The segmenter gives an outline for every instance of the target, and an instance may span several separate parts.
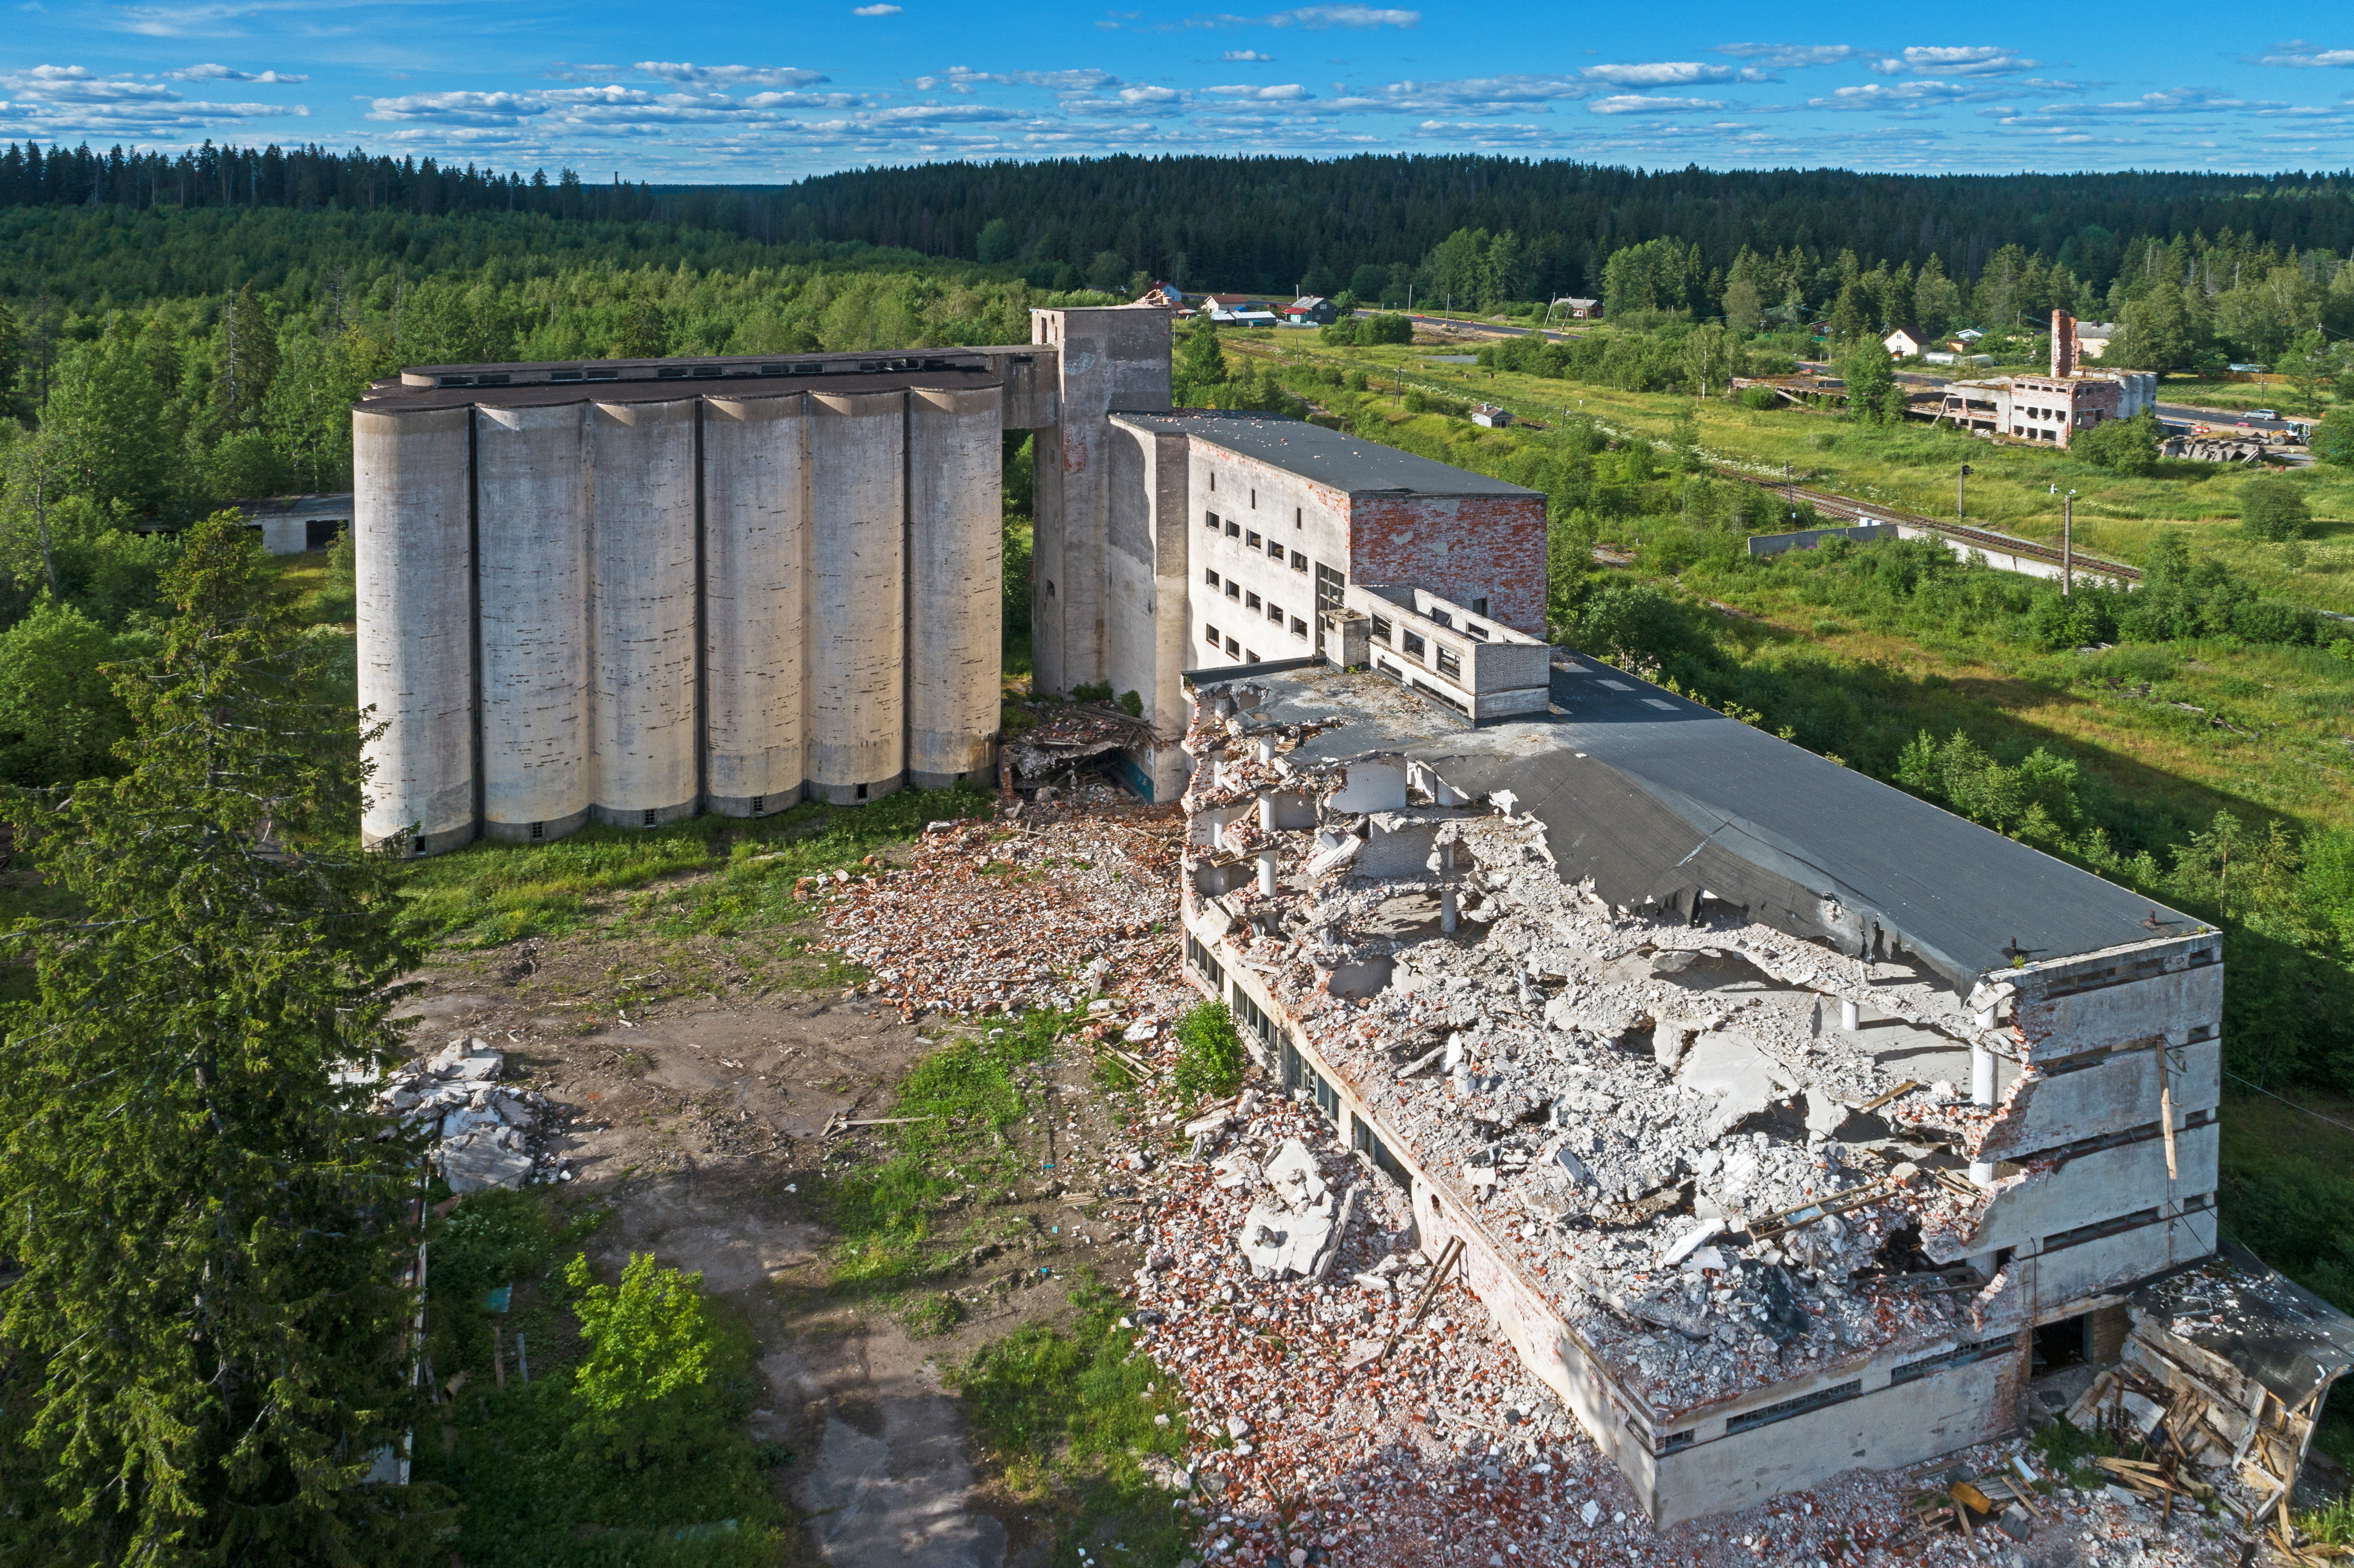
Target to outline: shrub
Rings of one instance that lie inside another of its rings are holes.
[[[652,1254],[631,1254],[618,1288],[594,1283],[584,1253],[566,1266],[565,1283],[585,1292],[575,1308],[588,1352],[575,1370],[575,1389],[585,1409],[581,1435],[603,1438],[628,1462],[684,1433],[697,1411],[683,1397],[709,1378],[717,1339],[700,1289],[700,1276],[658,1266]]]
[[[2341,467],[2354,468],[2354,408],[2342,403],[2331,410],[2313,429],[2310,441],[2311,451],[2317,461]]]
[[[2138,476],[2155,472],[2159,435],[2154,413],[2146,412],[2126,419],[2105,422],[2072,439],[2070,452],[2084,461],[2121,475]]]
[[[1231,1094],[1238,1086],[1249,1065],[1248,1054],[1224,1002],[1204,1001],[1187,1011],[1178,1021],[1179,1057],[1172,1077],[1181,1095],[1192,1098]]]
[[[2271,542],[2283,542],[2303,536],[2311,516],[2299,488],[2285,478],[2269,475],[2250,479],[2241,488],[2242,530],[2249,536]]]
[[[1745,389],[1740,395],[1740,402],[1748,408],[1758,411],[1769,411],[1776,408],[1782,400],[1770,387],[1754,387]]]

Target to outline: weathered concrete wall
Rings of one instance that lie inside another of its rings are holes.
[[[2010,1089],[2001,1114],[1984,1128],[1970,1153],[1982,1160],[2015,1160],[2044,1150],[2158,1121],[2162,1088],[2157,1044],[2116,1048],[2078,1070],[2027,1074]],[[2213,1039],[2172,1048],[2165,1086],[2178,1125],[2187,1113],[2212,1108],[2220,1103],[2221,1043]]]
[[[1355,497],[1349,506],[1350,580],[1372,584],[1410,584],[1427,588],[1460,604],[1485,598],[1490,617],[1528,636],[1544,638],[1547,532],[1544,497],[1403,498]]]
[[[1109,410],[1164,411],[1170,407],[1169,313],[1157,308],[1111,307],[1033,312],[1034,341],[1057,351],[1056,427],[1038,432],[1034,454],[1034,488],[1033,648],[1035,686],[1056,693],[1106,678],[1108,597],[1107,526],[1110,479],[1105,452]]]
[[[1180,510],[1187,518],[1195,567],[1189,575],[1187,593],[1193,624],[1188,638],[1188,668],[1214,668],[1257,652],[1262,661],[1307,656],[1318,651],[1314,567],[1319,564],[1345,574],[1349,571],[1348,495],[1344,493],[1203,441],[1195,441],[1186,464],[1189,498]],[[1205,628],[1215,626],[1222,640],[1215,648],[1204,640]],[[1220,580],[1213,586],[1204,575],[1214,570]]]
[[[1002,461],[1000,394],[991,388],[963,392],[914,390],[909,393],[908,590],[911,603],[905,675],[907,686],[908,769],[916,788],[943,788],[968,777],[987,779],[999,722],[1002,630]]]
[[[2020,1253],[2007,1267],[2016,1285],[1997,1305],[1989,1323],[2018,1321],[2047,1322],[2082,1309],[2083,1304],[2211,1253],[2216,1245],[2217,1211],[2209,1206],[2180,1213],[2167,1213],[2141,1225],[2052,1249]]]
[[[1135,690],[1143,702],[1157,741],[1149,757],[1130,759],[1154,800],[1172,800],[1182,792],[1189,767],[1178,743],[1185,730],[1189,707],[1183,684],[1187,658],[1184,605],[1189,544],[1183,528],[1186,439],[1112,423],[1103,450],[1109,471],[1107,488],[1107,565],[1109,610],[1106,629],[1107,677],[1116,695]]]
[[[800,800],[806,774],[803,737],[804,600],[809,510],[806,398],[797,394],[773,397],[710,400],[705,417],[706,791],[708,809],[736,817],[782,810]]]
[[[412,849],[430,853],[472,841],[475,833],[475,708],[471,411],[463,408],[395,414],[356,413],[354,423],[355,547],[357,589],[358,703],[387,729],[369,752],[376,764],[363,822],[366,842],[413,838]]]
[[[663,403],[589,404],[586,414],[586,475],[589,494],[592,818],[610,826],[650,826],[693,814],[698,806],[696,445],[699,402],[692,398]]]
[[[590,802],[590,692],[588,623],[588,535],[585,472],[584,406],[475,409],[482,729],[483,829],[488,837],[524,841],[561,836],[587,822]]]
[[[2032,1247],[2048,1237],[2215,1190],[2217,1184],[2218,1128],[2212,1121],[2177,1132],[2177,1179],[2168,1181],[2164,1139],[2158,1136],[2075,1157],[2053,1171],[2033,1169],[1999,1181],[1983,1213],[1967,1234],[1953,1237],[1925,1231],[1924,1248],[1939,1262],[1972,1257],[2008,1248]]]
[[[2012,1425],[2006,1391],[2020,1376],[2018,1355],[1957,1366],[1901,1383],[1890,1383],[1891,1362],[1884,1361],[1849,1374],[1865,1385],[1858,1396],[1731,1436],[1716,1436],[1658,1458],[1650,1513],[1663,1526],[1746,1507],[1777,1494],[1814,1486],[1846,1470],[1897,1468],[2007,1435]],[[1775,1401],[1797,1397],[1801,1386],[1794,1383],[1770,1391]],[[1725,1424],[1720,1417],[1710,1425],[1720,1435]]]
[[[2207,932],[2045,966],[2031,966],[2018,976],[2014,1012],[2017,1028],[2033,1059],[2053,1059],[2078,1052],[2159,1038],[2182,1044],[2197,1031],[2220,1023],[2222,991],[2221,935]]]
[[[844,805],[896,789],[905,766],[905,686],[902,668],[906,620],[904,441],[907,394],[811,395],[811,568],[809,577],[809,765],[813,793]]]

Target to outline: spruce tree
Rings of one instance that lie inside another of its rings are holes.
[[[416,1305],[402,1274],[418,1241],[419,1143],[370,1109],[370,1082],[398,1047],[396,980],[419,956],[394,929],[388,863],[339,843],[364,782],[357,723],[346,706],[311,702],[307,645],[239,518],[224,513],[190,529],[165,589],[177,612],[156,659],[112,672],[133,723],[118,777],[22,798],[12,810],[44,878],[79,906],[71,916],[19,922],[7,939],[34,966],[36,996],[5,1011],[6,1070],[0,1073],[0,1253],[16,1272],[0,1289],[0,1562],[338,1563],[412,1557],[436,1520],[433,1498],[361,1481],[413,1423],[416,1399],[404,1330]]]

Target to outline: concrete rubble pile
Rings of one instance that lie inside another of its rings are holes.
[[[433,1056],[407,1063],[379,1089],[378,1106],[409,1123],[430,1127],[437,1140],[430,1156],[453,1192],[466,1193],[494,1187],[514,1189],[534,1181],[569,1181],[572,1174],[565,1163],[544,1150],[551,1110],[537,1090],[501,1085],[505,1055],[477,1035],[455,1036]]]
[[[1389,817],[1430,827],[1426,864],[1368,875],[1363,820],[1284,831],[1245,814],[1193,837],[1197,863],[1273,855],[1273,872],[1210,900],[1233,942],[1328,1062],[1348,1076],[1439,1180],[1479,1208],[1552,1302],[1658,1411],[1685,1411],[1803,1374],[1809,1361],[1894,1341],[1948,1342],[1984,1325],[2008,1284],[1931,1264],[1923,1245],[1967,1233],[1989,1195],[1965,1180],[1973,1141],[1997,1113],[1967,1102],[1973,1017],[1932,972],[1844,957],[1758,925],[1695,926],[1615,911],[1558,878],[1534,821],[1439,807],[1427,799]],[[1188,749],[1224,759],[1198,772],[1186,804],[1194,816],[1245,808],[1270,790],[1331,796],[1339,778],[1292,773],[1283,754],[1299,737],[1210,713]],[[1882,1042],[1901,1032],[1919,1081],[1887,1071],[1843,1021],[1851,1004]],[[1335,980],[1387,974],[1386,983],[1353,998]]]
[[[1020,780],[1043,783],[1086,758],[1151,741],[1150,724],[1108,703],[1034,705],[1023,710],[1038,722],[1009,738],[1003,748],[1003,756]]]
[[[927,1012],[966,1014],[1077,1008],[1101,991],[1107,972],[1136,979],[1158,967],[1175,982],[1173,944],[1154,929],[1170,925],[1177,856],[1172,812],[1133,807],[1070,814],[1060,805],[1022,808],[1018,818],[932,823],[919,839],[911,868],[810,880],[804,894],[828,885],[835,906],[826,913],[827,946],[874,974],[865,992],[909,1019]]]
[[[1182,1456],[1150,1461],[1195,1525],[1194,1563],[1382,1568],[1433,1563],[1668,1563],[1722,1568],[1762,1563],[2057,1562],[2140,1568],[2237,1562],[2230,1542],[2183,1524],[2161,1533],[2156,1512],[2105,1494],[2041,1493],[2034,1539],[2023,1546],[1922,1528],[1914,1506],[1925,1489],[2012,1466],[2019,1444],[1967,1451],[1926,1472],[1850,1475],[1744,1511],[1661,1531],[1649,1524],[1621,1472],[1531,1372],[1456,1269],[1434,1282],[1405,1192],[1340,1140],[1303,1091],[1285,1098],[1261,1077],[1232,1101],[1182,1104],[1158,1070],[1139,1089],[1140,1146],[1106,1150],[1100,1173],[1071,1162],[1070,1179],[1117,1181],[1140,1202],[1144,1266],[1133,1278],[1129,1319],[1140,1351],[1183,1390],[1190,1414]],[[995,920],[1034,962],[1082,977],[1028,991],[1036,1006],[1099,987],[1079,1033],[1091,1048],[1120,1047],[1159,1068],[1174,1054],[1172,1018],[1199,996],[1182,977],[1169,912],[1175,857],[1165,816],[1129,806],[1026,813],[1019,841],[991,840],[982,823],[935,825],[910,868],[845,885],[834,930],[848,950],[894,968],[953,940],[956,922]],[[886,1004],[975,1012],[1004,1007],[987,985],[953,978],[953,952],[938,971],[910,968],[873,988]],[[1040,876],[1015,898],[973,865],[1011,853]],[[1149,874],[1155,891],[1131,904],[1128,885]],[[1039,899],[1039,885],[1060,886],[1069,899]]]

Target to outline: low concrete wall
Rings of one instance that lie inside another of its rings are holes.
[[[1747,553],[1754,557],[1768,556],[1794,549],[1813,549],[1828,539],[1840,538],[1860,543],[1871,543],[1900,536],[1894,524],[1868,524],[1855,526],[1820,528],[1777,534],[1751,535],[1746,542]]]

